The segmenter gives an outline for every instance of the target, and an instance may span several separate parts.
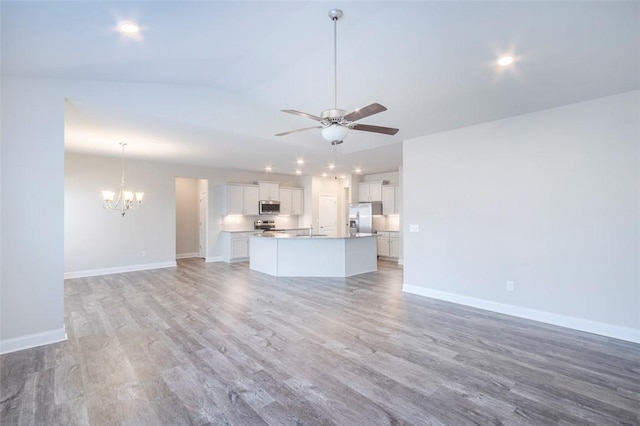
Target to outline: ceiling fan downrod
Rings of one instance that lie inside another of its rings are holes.
[[[328,14],[334,23],[334,109],[337,109],[337,22],[343,15],[342,10],[338,9],[331,9]]]

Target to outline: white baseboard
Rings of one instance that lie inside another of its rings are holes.
[[[64,326],[61,328],[44,332],[31,334],[14,338],[0,340],[0,354],[4,354],[40,346],[66,341],[67,337]]]
[[[184,253],[176,254],[176,259],[196,258],[199,257],[199,253],[197,252],[194,252],[190,253]]]
[[[587,332],[636,343],[640,343],[640,329],[614,325],[590,320],[557,314],[511,305],[445,292],[417,286],[409,285],[405,283],[402,288],[403,292],[473,307],[532,320],[577,330]]]
[[[223,260],[222,256],[215,256],[213,257],[207,257],[205,261],[208,263],[213,262],[219,262],[223,261]]]
[[[105,275],[119,273],[140,271],[144,270],[157,269],[171,267],[176,267],[177,263],[175,261],[166,262],[149,264],[130,265],[126,266],[81,271],[69,272],[65,272],[64,277],[66,279],[87,277]]]

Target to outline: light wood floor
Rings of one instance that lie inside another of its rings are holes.
[[[1,356],[1,425],[186,425],[190,424],[277,425],[394,425],[405,424],[428,425],[504,424],[527,425],[587,425],[640,424],[640,345],[619,341],[402,293],[402,269],[390,262],[380,262],[380,271],[345,279],[275,278],[249,270],[247,264],[204,263],[197,259],[180,260],[177,268],[69,280],[65,281],[66,342]]]

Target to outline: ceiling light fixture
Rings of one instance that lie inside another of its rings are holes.
[[[105,209],[117,211],[124,217],[126,212],[137,208],[142,204],[144,193],[142,192],[125,191],[126,184],[125,179],[125,166],[124,149],[127,144],[121,142],[120,144],[122,148],[122,164],[121,185],[117,200],[113,203],[115,192],[113,191],[102,191],[103,199],[104,201],[103,206]]]
[[[299,165],[304,165],[304,159],[297,159],[296,163]]]
[[[335,168],[335,164],[334,163],[330,163],[328,166],[329,169],[332,170]]]
[[[499,58],[497,62],[499,66],[506,66],[510,65],[514,62],[514,58],[511,56],[504,56],[500,58]]]
[[[355,171],[356,174],[360,174],[362,172],[361,168],[356,168]]]
[[[131,22],[124,22],[119,24],[118,28],[120,32],[128,34],[135,34],[139,32],[140,31],[140,27],[136,24]]]
[[[347,136],[349,128],[338,124],[332,124],[324,128],[320,131],[324,139],[329,142],[333,145],[341,144],[346,136]]]
[[[265,168],[265,172],[269,173],[272,172],[272,167],[270,166],[266,166]]]
[[[302,172],[300,171],[302,170],[295,170],[295,174],[299,176],[299,174],[300,176]]]

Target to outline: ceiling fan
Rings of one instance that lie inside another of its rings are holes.
[[[289,131],[277,134],[274,136],[282,136],[298,132],[314,129],[321,129],[322,137],[333,145],[341,144],[350,129],[377,133],[389,135],[395,135],[400,129],[356,123],[355,122],[361,119],[387,110],[387,108],[377,103],[373,103],[369,105],[350,112],[349,111],[337,108],[337,21],[344,15],[341,9],[333,9],[329,11],[329,16],[334,23],[334,108],[323,111],[319,116],[289,109],[280,111],[305,117],[319,122],[319,126],[308,127]]]

